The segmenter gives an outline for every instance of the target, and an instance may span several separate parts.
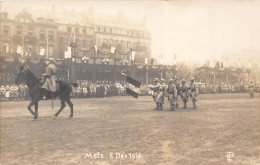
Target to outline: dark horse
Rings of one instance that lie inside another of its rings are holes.
[[[21,66],[16,77],[15,82],[17,84],[21,83],[23,80],[26,83],[29,89],[29,93],[31,97],[31,101],[29,105],[28,104],[28,109],[33,116],[34,114],[34,119],[37,119],[38,115],[38,103],[43,97],[44,96],[48,99],[54,98],[60,95],[61,107],[59,110],[54,116],[57,117],[62,110],[64,109],[65,105],[65,100],[69,106],[71,110],[70,116],[68,117],[72,118],[73,116],[73,105],[70,99],[70,94],[72,90],[72,89],[71,85],[75,87],[77,87],[77,83],[70,83],[63,81],[57,81],[57,85],[59,86],[59,90],[58,90],[52,94],[52,93],[45,90],[41,88],[40,81],[31,71],[27,69],[23,66]],[[31,108],[34,104],[35,109],[34,113]]]

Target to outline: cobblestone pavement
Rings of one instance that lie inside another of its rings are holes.
[[[150,165],[155,164],[197,165],[201,164],[206,165],[236,164],[251,165],[260,164],[260,94],[256,94],[254,98],[250,99],[248,94],[213,94],[211,95],[199,95],[198,110],[187,109],[187,110],[178,109],[174,112],[166,110],[170,107],[165,99],[164,111],[157,111],[153,110],[154,106],[151,96],[142,96],[137,99],[128,96],[105,98],[77,99],[72,100],[75,108],[73,119],[69,119],[69,107],[67,106],[57,119],[53,119],[53,116],[59,108],[60,104],[58,100],[54,101],[54,110],[51,109],[51,100],[41,101],[39,105],[39,119],[35,121],[26,108],[30,101],[24,101],[0,102],[1,107],[0,118],[0,145],[1,143],[0,161],[1,165],[20,164],[33,165],[38,164],[42,165],[49,164],[61,165],[68,164],[99,164],[103,165],[112,164],[146,164]],[[227,152],[233,152],[234,156],[229,164],[227,158]],[[192,106],[189,101],[188,108]]]

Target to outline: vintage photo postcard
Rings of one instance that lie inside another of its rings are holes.
[[[0,165],[132,165],[136,164],[155,165],[260,165],[260,0],[175,0],[171,1],[155,0],[140,1],[102,0],[95,1],[79,0],[0,0]]]

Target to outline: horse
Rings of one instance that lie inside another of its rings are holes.
[[[73,118],[73,104],[70,99],[70,95],[72,91],[72,86],[77,88],[77,83],[69,83],[65,81],[56,81],[59,88],[57,91],[53,92],[47,91],[41,87],[40,79],[39,79],[28,69],[23,66],[22,65],[19,69],[19,70],[15,79],[15,84],[19,84],[24,81],[28,87],[29,89],[29,94],[31,98],[31,102],[30,103],[27,107],[29,111],[34,117],[35,121],[38,117],[38,103],[43,97],[44,96],[48,99],[52,99],[57,97],[58,96],[60,97],[61,105],[61,107],[54,116],[55,116],[56,119],[58,116],[65,107],[65,102],[69,105],[70,109],[70,114],[69,118]],[[34,104],[35,112],[33,112],[31,108]]]

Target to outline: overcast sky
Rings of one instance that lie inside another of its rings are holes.
[[[231,1],[217,0],[209,2],[205,1],[188,0],[186,1],[129,1],[125,2],[121,1],[45,1],[8,1],[2,3],[2,9],[7,10],[14,9],[15,6],[18,10],[24,7],[43,8],[50,8],[55,3],[57,11],[65,9],[85,10],[92,5],[95,11],[112,14],[122,11],[126,17],[130,17],[140,19],[145,16],[147,20],[147,26],[150,30],[152,35],[152,57],[159,57],[161,53],[165,54],[163,61],[164,64],[170,64],[168,59],[172,59],[175,53],[179,61],[196,61],[203,62],[208,59],[213,60],[218,59],[225,55],[234,53],[249,49],[255,50],[260,52],[260,1],[253,0],[243,1]]]

